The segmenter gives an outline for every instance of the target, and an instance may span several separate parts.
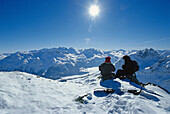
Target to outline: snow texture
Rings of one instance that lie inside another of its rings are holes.
[[[81,69],[82,72],[87,72],[84,74],[65,77],[57,80],[53,80],[26,73],[20,72],[0,72],[0,114],[8,114],[6,113],[14,114],[41,114],[39,113],[46,114],[170,114],[170,95],[166,92],[159,88],[154,86],[146,86],[140,95],[134,95],[127,92],[127,89],[132,89],[139,90],[140,86],[136,85],[128,80],[122,80],[117,79],[104,81],[102,81],[96,77],[100,75],[99,74],[98,67],[92,67],[94,68]],[[94,94],[94,90],[98,88],[104,88],[106,87],[113,88],[116,92],[112,94],[108,94],[104,95],[100,94]],[[79,103],[74,100],[79,96],[86,95],[84,94],[88,94],[88,97],[83,98],[85,104]]]

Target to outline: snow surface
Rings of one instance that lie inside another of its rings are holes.
[[[0,60],[4,59],[5,58],[11,54],[4,53],[6,54],[0,54]]]
[[[77,75],[65,77],[57,80],[53,80],[40,77],[39,76],[21,72],[0,72],[0,114],[8,114],[6,113],[15,114],[67,114],[127,114],[170,114],[170,95],[161,89],[157,87],[153,86],[146,86],[146,90],[145,88],[140,95],[134,95],[125,91],[128,89],[134,89],[138,90],[141,88],[133,83],[132,83],[127,80],[122,81],[118,79],[110,80],[102,82],[97,78],[99,75],[98,67],[92,67],[94,68],[82,69],[80,70],[87,73],[81,75]],[[99,88],[109,87],[109,86],[115,89],[119,90],[115,93],[103,96],[99,96],[93,93],[94,89]],[[84,98],[85,104],[78,103],[73,100],[79,96],[87,94],[88,92],[89,96]],[[119,93],[120,89],[121,90],[125,92]],[[154,92],[158,94],[157,96]]]

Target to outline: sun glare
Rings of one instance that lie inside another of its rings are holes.
[[[96,5],[92,5],[89,9],[89,11],[90,15],[94,17],[98,15],[100,11],[98,6]]]

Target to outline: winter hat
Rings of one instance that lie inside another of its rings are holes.
[[[111,63],[110,59],[111,61],[111,57],[109,56],[105,58],[105,62],[107,62]]]
[[[122,59],[126,60],[130,60],[130,57],[127,55],[126,55],[122,57],[124,58]]]

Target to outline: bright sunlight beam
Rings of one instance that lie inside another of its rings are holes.
[[[99,14],[100,10],[98,6],[96,5],[92,5],[89,9],[89,14],[93,17],[97,16]]]

